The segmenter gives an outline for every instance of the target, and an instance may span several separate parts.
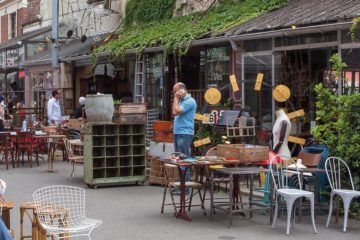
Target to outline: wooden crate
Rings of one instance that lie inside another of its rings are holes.
[[[173,132],[173,122],[169,121],[154,121],[153,125],[153,129],[157,131],[169,132]]]
[[[121,114],[123,115],[119,115],[118,122],[121,124],[145,124],[146,122],[146,114]]]
[[[248,163],[266,160],[267,159],[269,158],[269,148],[266,146],[255,145],[245,144],[218,144],[217,147],[217,153],[218,155],[226,158],[227,157],[233,157],[240,160],[241,162]]]
[[[146,104],[144,103],[122,103],[124,104],[120,104],[118,110],[118,114],[122,115],[123,114],[146,114]]]
[[[172,143],[174,142],[174,138],[173,133],[169,132],[155,131],[154,132],[154,141],[157,142],[167,142]]]

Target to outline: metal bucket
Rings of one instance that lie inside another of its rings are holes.
[[[87,122],[112,122],[113,115],[114,113],[114,105],[113,98],[111,94],[101,94],[97,95],[94,94],[90,94],[86,96],[85,113],[86,111]]]

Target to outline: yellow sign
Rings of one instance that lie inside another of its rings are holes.
[[[305,145],[306,141],[306,139],[302,138],[295,137],[293,136],[289,136],[288,141],[291,142],[302,145]]]
[[[211,143],[211,139],[209,137],[199,140],[193,142],[195,148],[196,147],[197,147]]]
[[[288,100],[290,96],[290,89],[285,85],[277,85],[273,90],[273,96],[276,101],[280,102],[284,102]]]
[[[229,80],[230,78],[230,82],[232,86],[233,92],[239,91],[239,89],[235,75],[233,74],[234,75],[230,75]]]
[[[305,116],[305,113],[303,109],[293,112],[287,114],[288,118],[291,119],[302,116]]]
[[[195,113],[195,115],[194,119],[197,120],[202,121],[209,122],[209,116],[202,115],[197,113]]]
[[[256,83],[254,89],[254,90],[259,91],[260,91],[262,83],[264,76],[264,74],[260,73],[257,75]]]
[[[219,103],[221,99],[221,93],[218,89],[214,88],[209,88],[205,93],[205,101],[211,105],[214,105]]]

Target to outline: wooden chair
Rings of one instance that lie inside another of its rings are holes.
[[[64,138],[63,140],[65,148],[66,156],[67,154],[68,159],[70,162],[72,166],[72,170],[70,175],[70,179],[71,179],[75,170],[75,164],[78,163],[84,163],[84,159],[83,155],[75,155],[70,141],[68,138]]]
[[[31,168],[32,166],[32,156],[37,146],[36,142],[33,141],[33,137],[31,132],[17,132],[16,140],[17,150],[17,167],[19,167],[20,157],[20,153],[22,156],[22,165],[24,165],[24,155],[25,151],[27,152],[28,160]],[[36,158],[37,164],[39,166],[38,158]]]
[[[13,167],[14,168],[15,168],[14,153],[14,149],[13,144],[10,139],[10,133],[8,132],[0,132],[0,152],[4,153],[3,154],[3,159],[5,162],[7,170],[9,166],[9,156],[10,158],[11,156],[11,160]],[[10,156],[9,155],[10,153]]]

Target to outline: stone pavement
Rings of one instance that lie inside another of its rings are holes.
[[[296,223],[289,237],[285,235],[285,215],[279,219],[276,229],[272,229],[269,223],[269,216],[256,213],[252,219],[235,216],[232,229],[227,228],[228,222],[224,213],[218,212],[211,221],[209,216],[204,216],[202,211],[198,208],[193,208],[190,214],[193,218],[193,222],[188,222],[174,218],[171,206],[165,207],[165,214],[160,214],[160,206],[163,192],[163,188],[158,186],[132,186],[108,187],[96,189],[89,189],[82,179],[83,174],[82,165],[78,165],[71,182],[68,178],[70,171],[70,164],[62,161],[55,161],[54,166],[60,173],[46,173],[47,163],[41,161],[40,166],[31,168],[27,165],[15,169],[11,168],[7,171],[4,165],[0,165],[0,178],[6,180],[7,186],[5,197],[8,201],[15,201],[15,206],[11,213],[11,225],[15,232],[15,239],[19,239],[20,230],[19,207],[22,202],[32,201],[32,193],[37,189],[45,186],[59,184],[78,186],[86,189],[86,211],[88,217],[103,220],[103,224],[94,230],[91,236],[93,240],[113,239],[130,240],[174,240],[178,239],[195,240],[221,240],[244,239],[249,240],[274,239],[278,240],[285,239],[317,239],[336,240],[340,239],[355,240],[360,240],[360,221],[350,220],[347,233],[343,233],[341,224],[332,224],[330,228],[325,228],[325,217],[319,215],[316,219],[318,234],[314,234],[309,216],[303,216],[301,223]],[[30,226],[26,221],[26,232],[29,232]],[[209,210],[209,203],[205,204]]]

